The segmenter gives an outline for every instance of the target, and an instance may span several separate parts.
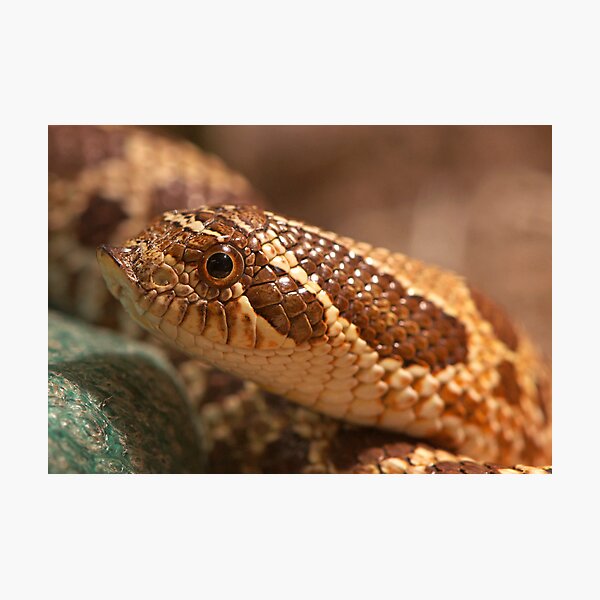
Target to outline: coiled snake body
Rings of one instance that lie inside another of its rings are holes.
[[[68,185],[107,209],[116,198],[137,198],[139,221],[171,207],[140,233],[131,227],[99,240],[92,234],[94,243],[130,238],[117,246],[101,244],[97,256],[107,286],[137,323],[160,339],[237,377],[256,382],[262,389],[311,409],[296,409],[268,396],[257,412],[277,414],[283,429],[311,442],[307,457],[319,448],[328,455],[326,471],[383,472],[549,472],[549,468],[521,467],[503,470],[495,464],[547,464],[550,459],[550,376],[529,340],[500,309],[456,275],[399,254],[365,244],[272,213],[256,206],[257,198],[245,181],[189,146],[134,129],[85,129],[50,132],[64,138],[55,145],[66,155],[65,140],[80,136],[73,153],[81,152],[81,141],[96,135],[96,155],[105,155],[68,176],[51,176],[51,218],[53,192],[64,199]],[[155,184],[160,170],[136,185],[153,191],[135,191],[134,160],[153,161],[147,155],[160,146],[159,160],[170,164],[161,186]],[[283,435],[260,448],[263,458],[276,462],[270,454],[288,455],[293,444]],[[156,205],[157,190],[176,186],[177,205]],[[65,252],[75,227],[62,227],[59,247]],[[353,457],[344,467],[334,458],[348,446]],[[188,152],[185,173],[176,159],[182,148]],[[121,176],[112,175],[112,193],[106,193],[109,169]],[[432,447],[389,432],[428,441]],[[290,470],[311,471],[296,463]],[[156,200],[152,209],[146,209],[150,197]],[[80,192],[87,176],[88,192]],[[340,420],[361,426],[341,426]]]

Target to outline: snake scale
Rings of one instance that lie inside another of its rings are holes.
[[[182,361],[182,354],[217,367],[203,387],[198,409],[209,447],[212,472],[487,473],[549,473],[551,456],[551,387],[549,370],[524,332],[509,319],[501,309],[457,275],[409,257],[347,238],[266,210],[263,201],[244,178],[193,145],[150,130],[132,127],[58,126],[49,128],[49,259],[50,303],[92,321],[137,335],[144,329],[154,338],[181,352],[178,359],[191,389],[195,372],[207,374],[197,363]],[[106,288],[128,311],[117,307]]]

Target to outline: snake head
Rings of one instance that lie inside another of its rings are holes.
[[[145,328],[192,354],[208,358],[215,353],[236,349],[258,350],[291,347],[324,334],[323,310],[314,293],[300,282],[308,283],[307,276],[284,245],[294,243],[292,232],[281,238],[277,235],[277,218],[270,213],[248,206],[221,206],[185,211],[170,211],[153,221],[147,229],[119,247],[99,246],[97,256],[104,278],[112,294],[121,301],[132,317]]]

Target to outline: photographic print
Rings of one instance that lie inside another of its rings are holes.
[[[48,128],[49,344],[49,473],[225,473],[484,474],[551,473],[551,126],[63,126]]]

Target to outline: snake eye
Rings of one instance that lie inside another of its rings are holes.
[[[233,270],[234,266],[233,262],[229,255],[222,252],[213,253],[207,261],[206,266],[207,273],[212,277],[218,279],[223,279],[229,276]]]
[[[242,275],[244,271],[244,261],[242,256],[238,250],[228,244],[216,244],[205,252],[199,265],[199,271],[208,284],[218,288],[224,288],[233,285]]]

